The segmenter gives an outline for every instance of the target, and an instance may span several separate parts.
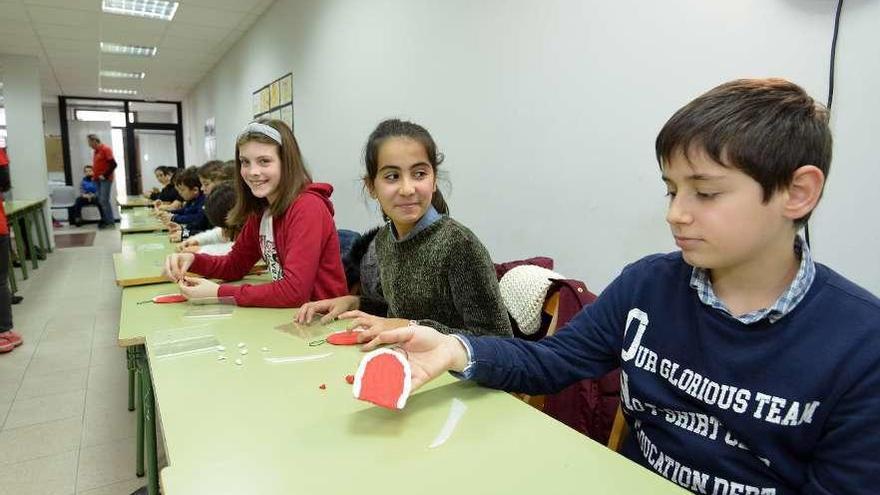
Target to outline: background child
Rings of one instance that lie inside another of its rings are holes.
[[[199,253],[215,255],[223,255],[229,253],[231,249],[238,230],[227,222],[228,213],[235,207],[236,196],[234,187],[226,182],[216,185],[206,199],[204,211],[209,223],[216,226],[214,228],[195,234],[178,245],[177,250],[181,252]]]
[[[169,167],[164,165],[155,169],[156,178],[163,186],[158,197],[153,202],[153,207],[158,211],[169,211],[179,209],[183,207],[183,200],[174,185],[174,178],[182,170],[176,167]]]
[[[82,225],[81,211],[84,206],[91,205],[97,205],[97,194],[98,184],[92,179],[93,168],[90,164],[83,167],[83,175],[80,186],[80,193],[70,211],[70,223],[78,227]]]
[[[23,343],[21,335],[13,330],[11,299],[8,283],[9,270],[11,269],[9,244],[10,240],[9,231],[3,203],[3,193],[8,192],[11,186],[9,171],[9,162],[5,147],[0,149],[0,353],[7,353]]]
[[[775,494],[875,493],[880,481],[880,414],[880,300],[825,266],[812,261],[809,248],[797,232],[819,201],[831,160],[831,140],[827,111],[797,86],[781,79],[732,81],[713,89],[677,111],[660,131],[655,151],[670,200],[666,218],[680,252],[649,256],[629,266],[597,299],[552,337],[540,341],[444,336],[422,326],[382,333],[364,349],[386,342],[401,345],[412,365],[414,388],[450,368],[486,386],[535,394],[558,391],[569,384],[621,367],[621,403],[631,430],[621,453],[693,492]]]
[[[160,212],[158,217],[167,222],[172,222],[181,226],[184,237],[199,232],[206,230],[210,227],[204,212],[205,195],[202,191],[196,167],[190,167],[175,175],[174,180],[175,187],[181,197],[185,202],[182,208],[165,212]]]
[[[173,183],[173,179],[179,169],[177,167],[163,166],[159,166],[154,169],[154,175],[162,187],[160,191],[154,188],[148,199],[154,200],[154,206],[159,207],[165,205],[167,209],[176,209],[182,207],[182,201]],[[176,207],[173,203],[177,202]]]
[[[347,290],[330,198],[333,188],[330,184],[314,183],[304,165],[296,139],[288,127],[281,120],[260,120],[249,124],[236,140],[236,161],[238,168],[235,183],[237,198],[236,204],[227,221],[231,226],[243,225],[230,253],[224,256],[184,253],[170,255],[166,261],[165,273],[180,285],[182,292],[191,298],[223,296],[233,296],[239,306],[297,307],[310,300],[344,295]],[[185,277],[187,271],[225,280],[241,279],[261,256],[268,266],[273,282],[261,285],[218,285],[210,280]]]
[[[316,302],[303,306],[296,319],[307,323],[316,312],[327,313],[324,320],[335,318],[355,318],[352,324],[381,331],[409,325],[412,319],[446,333],[456,331],[477,334],[512,335],[510,322],[501,298],[493,263],[485,247],[469,229],[447,216],[448,208],[437,186],[437,169],[442,161],[433,139],[425,128],[411,122],[392,119],[380,123],[370,136],[365,149],[366,174],[362,179],[372,198],[378,201],[388,222],[375,236],[375,249],[383,301],[354,296]],[[379,310],[385,318],[371,315]]]

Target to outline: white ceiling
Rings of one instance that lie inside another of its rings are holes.
[[[53,100],[56,95],[113,97],[99,92],[98,87],[133,89],[139,91],[133,99],[181,100],[205,75],[271,4],[274,0],[181,0],[173,21],[166,21],[102,13],[100,0],[0,0],[0,53],[38,56],[41,62],[40,73],[44,99]],[[99,41],[142,46],[159,46],[156,57],[137,57],[102,54],[99,48]],[[99,78],[99,70],[108,70],[147,73],[143,80]]]

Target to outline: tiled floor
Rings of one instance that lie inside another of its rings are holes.
[[[98,231],[92,247],[56,249],[26,281],[19,281],[19,293],[25,301],[13,307],[14,328],[24,336],[25,344],[0,358],[0,494],[121,495],[130,493],[145,483],[135,476],[135,413],[127,411],[127,375],[124,350],[116,345],[121,293],[115,285],[111,254],[119,249],[119,230]],[[94,231],[94,226],[86,226],[76,231]]]

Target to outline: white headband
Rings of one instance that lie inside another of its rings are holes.
[[[280,145],[282,145],[281,133],[276,129],[266,124],[258,122],[250,122],[239,135],[239,139],[240,139],[247,134],[251,133],[262,134],[274,140]]]

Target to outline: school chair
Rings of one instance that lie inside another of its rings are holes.
[[[500,282],[502,295],[511,315],[514,337],[536,341],[552,335],[585,306],[592,303],[597,297],[580,281],[566,278],[551,271],[553,261],[548,258],[532,258],[524,260],[496,265],[496,274],[501,278],[514,275],[513,270],[520,270],[518,284],[527,288],[533,284],[527,279],[522,279],[522,275],[531,274],[536,277],[544,277],[540,286],[545,292],[539,328],[534,332],[535,318],[526,318],[514,307],[519,299],[525,299],[528,304],[533,304],[534,293],[524,298],[520,295],[522,287],[511,287],[504,279]],[[600,443],[607,444],[619,404],[619,370],[614,370],[597,379],[587,379],[571,385],[558,393],[544,396],[532,396],[525,394],[513,394],[518,398]],[[529,265],[533,259],[541,263],[540,268],[517,268],[523,265]],[[529,321],[528,329],[520,329],[516,318]],[[547,276],[551,277],[547,286]]]
[[[608,440],[607,447],[615,452],[619,452],[627,435],[628,435],[629,431],[621,406],[618,405],[610,435]]]
[[[77,191],[73,186],[52,184],[50,187],[50,208],[53,210],[66,210],[68,222],[72,221],[71,209],[74,205],[77,197]]]

